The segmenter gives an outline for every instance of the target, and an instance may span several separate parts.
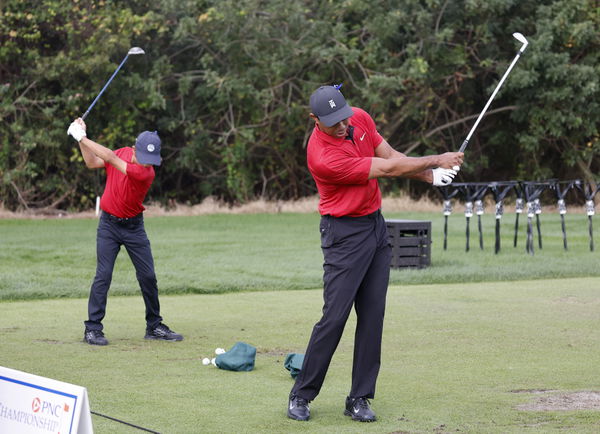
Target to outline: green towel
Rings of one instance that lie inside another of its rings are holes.
[[[256,348],[244,342],[237,342],[230,350],[217,356],[215,362],[218,368],[233,371],[249,371],[253,370],[255,361],[256,352]]]
[[[289,370],[292,378],[296,378],[300,372],[303,364],[304,358],[304,354],[291,353],[286,356],[284,363],[284,367]]]

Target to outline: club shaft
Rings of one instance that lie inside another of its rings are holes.
[[[526,249],[527,253],[531,254],[532,255],[534,254],[533,239],[533,229],[532,218],[528,217],[527,228],[527,234]]]
[[[448,222],[448,216],[445,215],[444,218],[444,236],[443,249],[446,250],[447,250],[447,240]]]
[[[467,137],[462,144],[458,152],[464,152],[467,146],[470,139],[477,127],[482,118],[485,114],[488,108],[499,90],[509,74],[512,69],[518,60],[523,51],[521,48],[511,63],[498,84],[495,89],[491,96],[488,100],[484,108],[478,117],[475,123],[471,129]]]
[[[539,215],[540,214],[536,214],[536,224],[538,235],[538,245],[541,250],[542,248],[542,242],[541,225]]]
[[[590,251],[594,251],[594,245],[593,232],[592,215],[588,216],[588,221],[589,239],[589,243]]]
[[[495,254],[499,254],[501,242],[500,237],[500,219],[496,217],[495,232],[495,251],[494,249]]]
[[[480,250],[482,250],[484,249],[483,244],[482,223],[480,214],[479,216],[478,214],[478,224],[479,240]]]
[[[466,251],[467,253],[470,249],[470,219],[468,216],[466,219]]]
[[[121,63],[114,72],[102,89],[93,101],[86,111],[81,117],[85,120],[85,119],[91,110],[104,92],[118,72],[125,63],[127,60],[129,56],[129,54],[127,54]]]
[[[517,213],[515,219],[515,223],[514,238],[513,247],[517,247],[518,236],[519,226],[519,213]]]
[[[564,214],[561,214],[561,225],[563,236],[563,244],[565,252],[567,249],[568,251],[567,241],[566,230],[565,219]]]

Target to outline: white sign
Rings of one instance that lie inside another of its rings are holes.
[[[0,433],[36,434],[43,433],[68,434],[92,434],[93,430],[86,388],[34,375],[0,366]]]

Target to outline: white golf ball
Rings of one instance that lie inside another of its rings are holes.
[[[225,349],[221,348],[216,348],[215,350],[215,354],[220,355],[220,354],[224,354],[226,351]]]
[[[209,365],[211,362],[209,358],[203,358],[202,363],[204,365]]]

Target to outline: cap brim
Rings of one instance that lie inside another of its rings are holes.
[[[319,121],[325,125],[326,127],[330,127],[338,123],[343,120],[347,119],[353,116],[354,113],[351,107],[347,103],[345,106],[334,112],[328,115],[322,116],[319,117]]]
[[[157,166],[161,165],[162,158],[159,156],[155,155],[151,155],[138,152],[136,152],[136,157],[137,161],[141,164],[149,164]]]

